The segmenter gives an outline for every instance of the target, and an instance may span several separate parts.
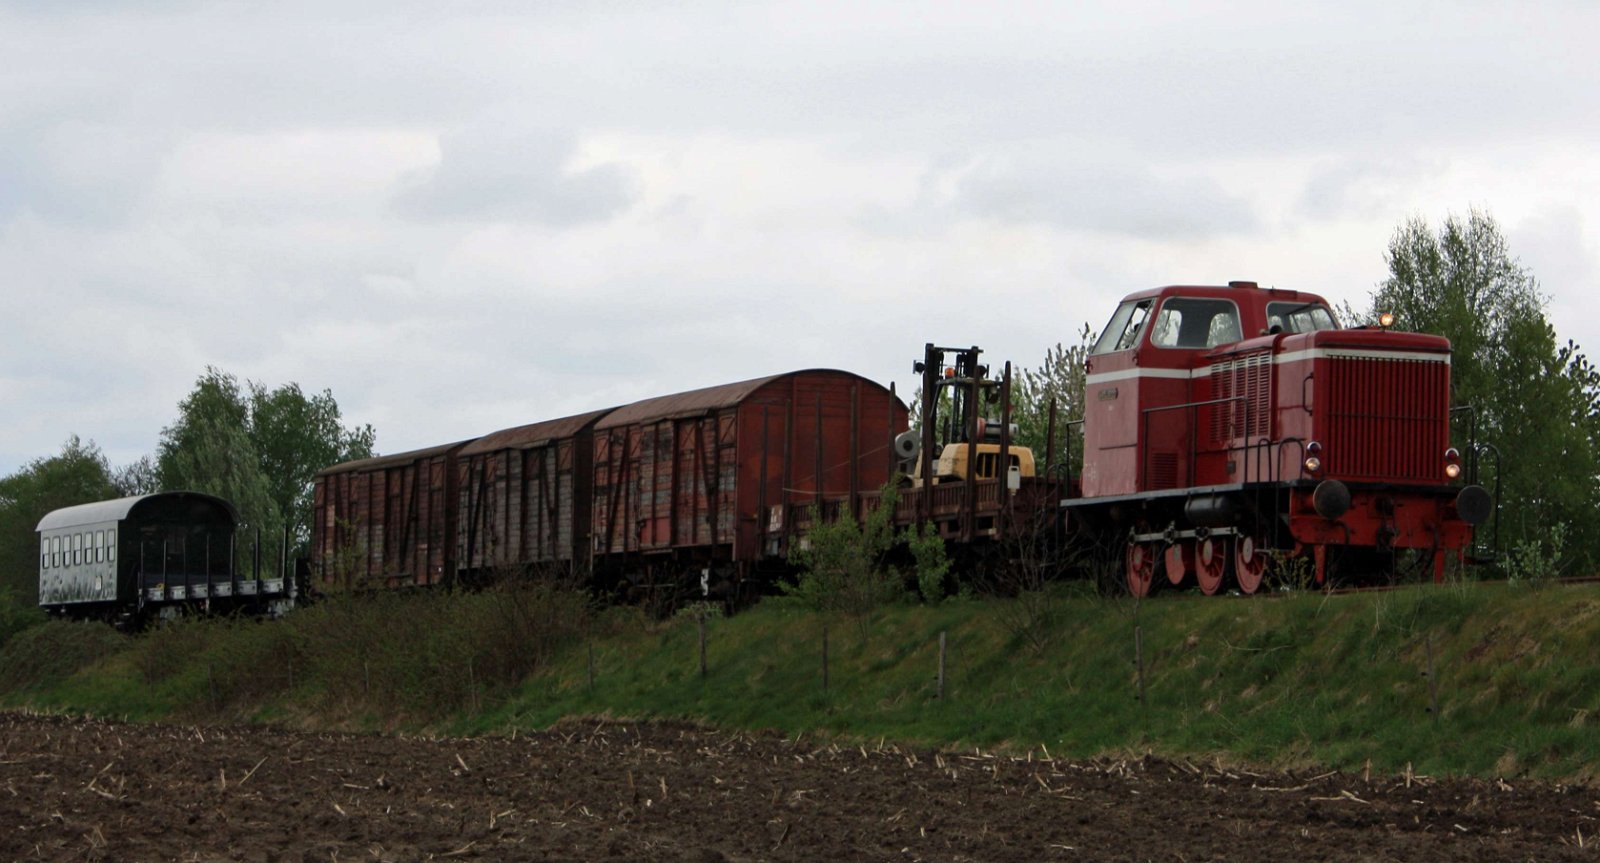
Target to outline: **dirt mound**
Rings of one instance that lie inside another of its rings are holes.
[[[1160,760],[1082,763],[866,746],[850,747],[665,724],[593,724],[511,738],[440,739],[297,733],[270,729],[145,726],[0,713],[0,859],[321,861],[461,859],[694,861],[813,860],[1047,861],[1600,860],[1600,790],[1524,783],[1246,773]]]

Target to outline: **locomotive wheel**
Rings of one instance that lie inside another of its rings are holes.
[[[1235,545],[1235,570],[1236,580],[1241,592],[1246,595],[1255,594],[1261,585],[1270,559],[1254,537],[1247,535],[1241,535]]]
[[[1222,589],[1226,574],[1229,552],[1222,540],[1217,538],[1208,538],[1199,542],[1195,554],[1197,582],[1203,595],[1214,595]]]
[[[1175,542],[1167,546],[1164,555],[1164,563],[1167,580],[1174,586],[1181,585],[1189,573],[1195,570],[1195,550],[1192,543],[1184,542]]]
[[[1133,596],[1141,598],[1149,595],[1152,587],[1157,556],[1153,544],[1130,542],[1125,553],[1125,572],[1128,589]]]

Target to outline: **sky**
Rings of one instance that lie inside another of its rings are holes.
[[[135,2],[0,0],[0,476],[58,452],[71,435],[96,442],[115,467],[150,453],[207,366],[267,385],[332,391],[348,423],[373,425],[379,452],[395,453],[668,393],[805,368],[843,368],[911,393],[923,343],[982,346],[989,362],[1038,367],[1051,347],[1101,327],[1121,295],[1153,286],[1244,281],[1314,292],[1362,308],[1385,274],[1384,247],[1402,222],[1488,211],[1542,287],[1558,337],[1600,353],[1600,323],[1585,314],[1600,280],[1600,4],[1589,2],[890,3],[528,2]]]

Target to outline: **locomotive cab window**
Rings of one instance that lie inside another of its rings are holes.
[[[1118,308],[1094,346],[1091,354],[1102,354],[1131,349],[1135,347],[1147,321],[1154,299],[1124,301]]]
[[[1186,349],[1205,349],[1239,341],[1242,337],[1237,306],[1232,301],[1210,298],[1173,297],[1166,300],[1156,317],[1150,342],[1157,347]]]
[[[1331,311],[1320,302],[1303,303],[1275,302],[1267,304],[1267,316],[1269,332],[1298,333],[1338,329],[1338,324]]]

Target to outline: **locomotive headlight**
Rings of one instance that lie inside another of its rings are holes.
[[[1462,471],[1462,466],[1460,462],[1460,455],[1458,450],[1454,447],[1447,449],[1445,456],[1445,465],[1444,472],[1447,478],[1453,480],[1459,477]]]
[[[1303,463],[1304,470],[1311,475],[1319,474],[1323,468],[1321,458],[1322,448],[1319,442],[1311,441],[1305,448],[1305,457]]]

